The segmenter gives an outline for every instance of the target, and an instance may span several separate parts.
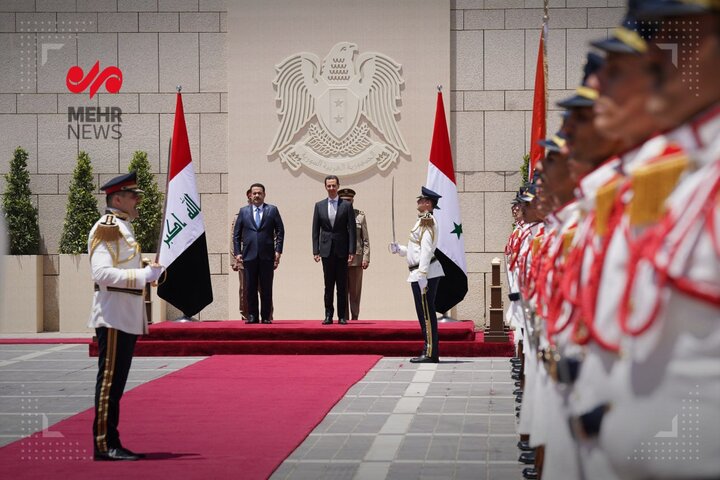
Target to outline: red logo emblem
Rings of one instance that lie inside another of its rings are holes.
[[[91,99],[104,83],[106,91],[110,93],[117,93],[120,89],[122,85],[122,72],[117,66],[110,66],[100,71],[100,64],[98,60],[85,76],[83,70],[78,66],[74,66],[69,69],[66,78],[66,85],[69,91],[76,93],[81,93],[90,87],[89,93]]]

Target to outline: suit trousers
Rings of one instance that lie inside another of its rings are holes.
[[[245,274],[245,286],[248,304],[248,310],[247,314],[259,319],[258,312],[263,320],[272,320],[272,304],[274,269],[274,259],[267,260],[259,259],[243,262]],[[258,296],[260,296],[260,303],[258,303]]]
[[[331,254],[331,256],[322,258],[323,271],[324,275],[324,293],[325,315],[328,317],[332,317],[334,313],[333,298],[333,294],[336,287],[337,290],[337,306],[338,318],[348,318],[343,316],[347,310],[347,282],[348,268],[346,256],[340,257]]]
[[[348,319],[357,320],[359,317],[359,312],[361,296],[362,286],[363,270],[362,266],[348,266],[348,280],[347,284],[349,312],[346,309],[345,318]]]
[[[105,453],[108,449],[121,447],[118,430],[120,407],[120,401],[122,397],[131,365],[135,345],[138,335],[130,334],[113,328],[101,327],[96,329],[99,350],[98,361],[98,372],[95,393],[95,418],[93,424],[94,448],[96,452]]]
[[[435,309],[435,299],[439,283],[441,277],[428,279],[427,291],[423,294],[420,290],[418,282],[412,282],[411,284],[417,316],[421,327],[422,333],[425,343],[423,354],[429,357],[435,358],[439,358],[438,341],[438,324],[437,315]]]

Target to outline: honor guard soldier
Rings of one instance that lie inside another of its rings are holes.
[[[348,310],[345,314],[345,319],[358,320],[362,288],[363,271],[368,268],[370,259],[370,250],[369,237],[366,219],[366,214],[361,210],[354,208],[356,227],[356,254],[353,258],[353,260],[348,266]],[[343,188],[338,191],[338,196],[343,200],[353,204],[356,193],[353,189],[347,188]]]
[[[137,460],[143,456],[124,448],[120,441],[118,429],[120,401],[123,394],[137,337],[147,332],[147,322],[144,298],[145,284],[157,281],[164,268],[155,264],[142,267],[141,248],[136,240],[131,221],[139,216],[137,207],[143,192],[137,188],[136,173],[132,172],[112,179],[100,188],[106,193],[107,212],[95,223],[89,234],[88,247],[95,290],[88,327],[95,329],[99,348],[98,363],[99,370],[95,389],[95,416],[93,426],[94,448],[94,460]]]
[[[421,190],[421,195],[417,197],[418,218],[410,233],[409,241],[407,246],[400,245],[394,242],[389,245],[391,253],[406,257],[410,273],[407,281],[411,284],[417,316],[420,324],[425,343],[421,356],[410,359],[412,363],[439,363],[437,315],[435,309],[435,298],[440,278],[445,275],[440,263],[434,255],[438,240],[437,225],[432,214],[433,210],[438,208],[438,201],[441,196],[423,186]]]

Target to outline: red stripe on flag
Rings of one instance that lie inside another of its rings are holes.
[[[544,49],[544,30],[541,30],[540,40],[537,61],[534,90],[533,111],[531,128],[530,153],[529,178],[532,179],[532,173],[538,161],[542,160],[544,156],[544,148],[537,143],[546,137],[546,87]]]
[[[177,92],[177,98],[173,134],[171,147],[170,162],[168,177],[168,183],[192,161],[186,125],[184,117],[184,112],[181,94]]]
[[[446,119],[443,101],[442,92],[438,92],[437,97],[437,103],[435,121],[429,159],[432,164],[442,172],[454,183],[456,183],[452,158],[451,148]]]

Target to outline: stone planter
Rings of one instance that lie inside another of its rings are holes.
[[[43,257],[35,255],[1,255],[0,260],[0,266],[3,270],[0,297],[0,333],[35,333],[43,331]]]

